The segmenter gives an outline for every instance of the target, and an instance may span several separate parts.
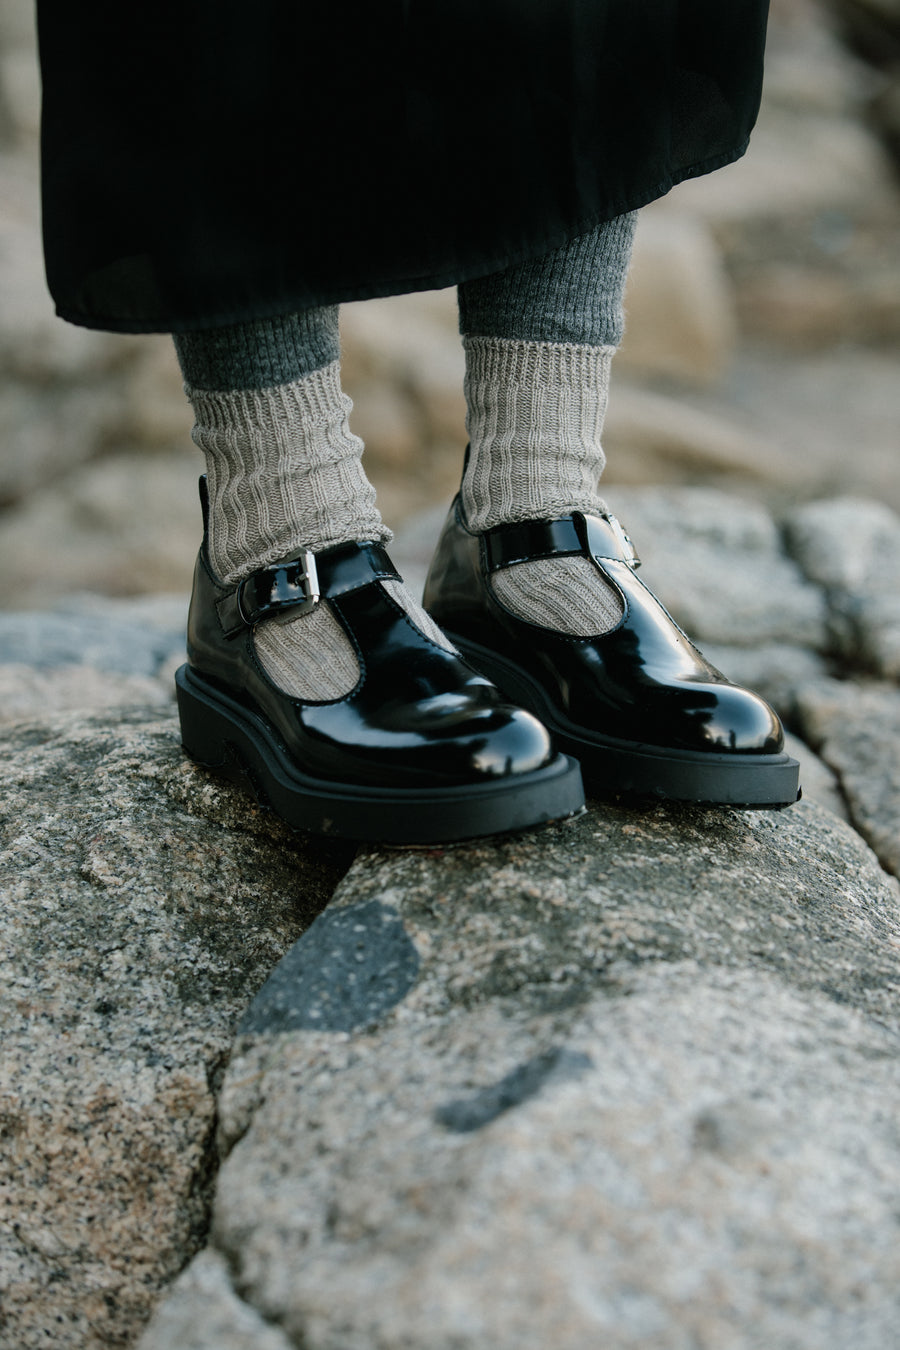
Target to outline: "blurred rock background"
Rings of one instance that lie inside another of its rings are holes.
[[[608,493],[615,507],[615,485],[679,484],[721,487],[764,503],[777,517],[804,500],[851,493],[900,507],[897,451],[900,393],[895,360],[900,344],[900,192],[900,0],[773,0],[764,109],[749,155],[736,166],[681,187],[642,213],[628,301],[629,328],[616,368],[607,430]],[[128,595],[186,591],[199,530],[195,483],[202,459],[190,442],[191,417],[168,336],[126,337],[79,330],[56,319],[43,280],[39,226],[38,162],[39,95],[31,0],[0,0],[0,559],[5,607],[40,608],[73,591]],[[454,292],[444,291],[348,306],[343,311],[346,387],[356,403],[354,427],[367,441],[367,465],[389,524],[423,534],[423,513],[448,499],[457,482],[465,436]]]

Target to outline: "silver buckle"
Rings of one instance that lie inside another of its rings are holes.
[[[617,541],[622,549],[624,556],[623,560],[631,567],[636,568],[642,564],[630,538],[617,518],[611,513],[607,513],[606,518]]]
[[[321,600],[320,586],[314,553],[305,550],[289,563],[270,569],[276,579],[267,601],[260,605],[256,613],[248,613],[244,603],[245,588],[254,578],[249,578],[238,586],[236,598],[239,617],[246,627],[251,627],[266,613],[276,609],[295,609],[302,613],[309,613]],[[298,588],[302,594],[302,599],[295,598]]]

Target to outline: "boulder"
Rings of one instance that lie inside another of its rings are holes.
[[[897,991],[900,986],[900,890],[855,833],[827,813],[803,804],[780,814],[596,807],[581,818],[517,837],[457,849],[365,855],[250,1007],[220,1094],[220,1174],[209,1249],[177,1281],[141,1340],[139,1350],[255,1350],[263,1326],[277,1349],[343,1350],[427,1345],[435,1350],[625,1347],[827,1350],[880,1350],[894,1338],[898,1262],[895,1197],[900,1178]]]
[[[215,1159],[216,1092],[239,1016],[272,967],[326,901],[349,859],[318,845],[300,842],[276,822],[187,763],[180,749],[176,718],[169,709],[133,707],[100,714],[61,714],[4,728],[0,738],[3,784],[0,837],[2,1047],[0,1051],[1,1343],[12,1350],[95,1350],[132,1345],[161,1290],[204,1242]]]
[[[608,460],[603,483],[656,486],[670,482],[685,483],[700,477],[709,484],[720,478],[772,485],[783,482],[790,467],[771,439],[763,439],[750,431],[733,416],[697,406],[685,395],[677,397],[631,383],[613,381],[604,437]]]
[[[827,670],[823,657],[808,648],[785,642],[766,642],[750,647],[705,642],[703,646],[704,655],[720,670],[733,680],[754,689],[770,702],[785,720],[794,721],[797,692],[826,676]]]
[[[786,536],[790,552],[810,579],[825,587],[860,594],[896,594],[900,589],[900,516],[881,502],[844,496],[807,503],[793,510],[786,519]]]

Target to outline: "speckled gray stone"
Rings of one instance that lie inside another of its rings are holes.
[[[884,867],[900,876],[900,689],[885,683],[842,682],[830,680],[810,686],[799,698],[799,713],[803,735],[836,774],[847,804],[851,821],[878,854]]]
[[[840,818],[849,821],[849,812],[838,777],[830,767],[812,751],[806,743],[793,733],[785,732],[784,745],[786,752],[796,759],[800,766],[800,780],[802,799],[824,807]]]
[[[141,1343],[162,1350],[207,1350],[212,1345],[221,1350],[294,1350],[293,1344],[277,1327],[269,1326],[258,1313],[239,1298],[231,1285],[227,1266],[221,1257],[210,1251],[201,1252],[175,1283]]]
[[[900,889],[853,831],[821,809],[802,804],[780,814],[596,808],[581,818],[522,836],[455,849],[368,855],[357,861],[338,890],[335,913],[374,902],[394,909],[421,957],[418,981],[381,1023],[352,1033],[311,1031],[240,1038],[220,1095],[220,1173],[208,1259],[229,1275],[229,1286],[190,1298],[183,1282],[150,1325],[139,1350],[214,1350],[216,1339],[202,1334],[201,1312],[214,1324],[235,1296],[297,1350],[547,1350],[722,1350],[883,1350],[895,1336],[900,1255],[896,1195],[900,1180],[900,1000]],[[227,1342],[230,1350],[253,1350],[251,1334]]]
[[[0,731],[0,953],[0,1020],[4,1029],[0,1051],[0,1342],[5,1350],[97,1350],[132,1345],[157,1296],[204,1239],[214,1168],[215,1093],[237,1021],[273,966],[324,903],[348,860],[298,840],[236,793],[187,763],[180,749],[176,719],[150,707],[21,723]]]
[[[900,590],[894,593],[876,593],[863,595],[835,592],[829,596],[830,612],[829,623],[833,647],[844,665],[852,672],[863,672],[900,682]]]
[[[829,498],[794,508],[785,519],[785,530],[788,548],[808,578],[825,587],[859,595],[900,593],[900,517],[882,502],[846,497]]]
[[[419,964],[418,954],[395,911],[373,899],[364,903],[322,913],[276,967],[242,1019],[239,1033],[274,1033],[302,1028],[332,1031],[350,1031],[380,1019],[403,998],[415,982]]]

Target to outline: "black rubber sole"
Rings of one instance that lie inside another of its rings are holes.
[[[445,629],[464,657],[503,691],[507,697],[536,715],[550,730],[559,749],[579,760],[588,794],[600,797],[620,796],[688,802],[700,806],[729,806],[753,809],[782,809],[800,800],[799,763],[787,754],[761,755],[670,750],[596,734],[588,739],[582,730],[567,723],[551,705],[540,686],[514,663]]]
[[[362,786],[319,779],[302,773],[293,763],[270,724],[204,681],[186,665],[177,670],[175,680],[184,750],[194,761],[244,786],[295,829],[335,838],[391,844],[433,844],[454,842],[519,830],[572,815],[584,807],[584,795],[579,765],[561,753],[542,770],[485,783],[425,789]]]

